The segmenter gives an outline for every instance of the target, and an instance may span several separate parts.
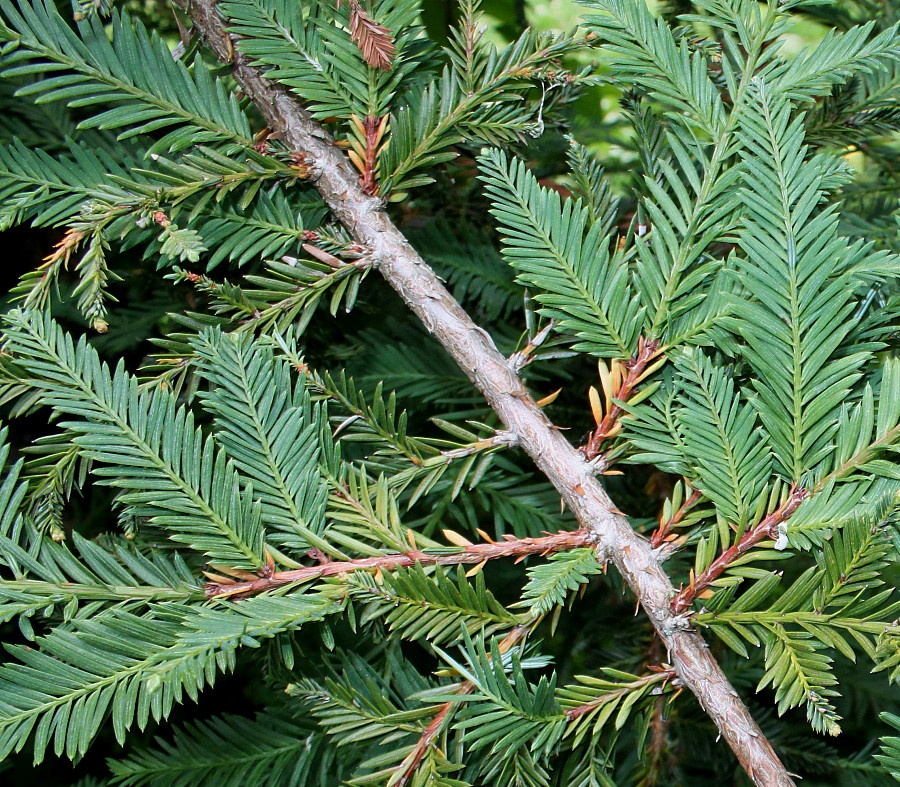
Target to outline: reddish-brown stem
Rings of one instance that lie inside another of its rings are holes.
[[[620,401],[625,402],[630,398],[650,362],[658,355],[659,347],[659,341],[647,339],[643,336],[639,338],[638,351],[624,365],[628,371],[615,393],[613,398]],[[624,411],[621,406],[613,402],[598,426],[591,434],[587,442],[581,449],[587,459],[592,460],[599,456],[602,443],[615,433],[619,419]]]
[[[778,527],[789,518],[810,494],[805,487],[794,486],[787,499],[774,511],[765,517],[759,524],[745,532],[737,542],[723,552],[697,577],[677,594],[670,604],[674,614],[683,614],[704,590],[705,590],[726,570],[728,566],[765,538],[778,538]]]
[[[441,707],[440,711],[423,731],[414,748],[401,764],[402,772],[396,784],[400,787],[407,784],[416,771],[435,738],[443,727],[444,722],[449,715],[455,703],[446,701]],[[464,684],[457,693],[462,694],[472,693],[474,687],[470,684]]]
[[[399,779],[395,783],[397,787],[402,787],[407,784],[414,774],[435,738],[439,734],[457,702],[449,701],[441,706],[439,711],[433,719],[424,729],[418,741],[412,750],[398,767],[400,771]],[[533,622],[517,626],[510,631],[498,645],[499,652],[503,654],[523,640],[532,626]],[[473,683],[466,681],[457,687],[454,693],[458,695],[465,695],[473,693],[476,687]]]
[[[565,715],[572,720],[592,711],[599,707],[624,694],[644,687],[648,684],[659,682],[666,683],[678,677],[673,668],[663,668],[655,671],[651,674],[638,679],[620,689],[609,692],[589,703],[565,710]]]
[[[667,760],[668,760],[670,769],[674,763],[669,744],[668,725],[665,715],[665,710],[667,699],[661,695],[655,702],[650,716],[648,740],[645,751],[645,773],[638,787],[648,787],[662,783],[660,779]]]
[[[663,544],[673,527],[677,526],[684,518],[689,510],[702,496],[697,490],[693,490],[690,496],[686,499],[675,513],[668,520],[661,522],[659,526],[652,535],[650,541],[652,547],[657,548]]]
[[[504,541],[468,545],[454,553],[437,553],[412,550],[408,552],[384,555],[345,561],[332,561],[298,569],[270,572],[252,580],[231,583],[213,582],[206,585],[206,596],[218,598],[254,595],[283,585],[358,571],[394,570],[419,564],[423,566],[440,565],[476,564],[500,558],[511,557],[523,558],[530,555],[548,554],[576,548],[593,546],[592,536],[587,530],[567,531],[542,537],[517,539],[511,536],[504,536]]]
[[[363,192],[367,195],[375,195],[379,192],[376,177],[376,171],[378,147],[382,122],[381,118],[367,114],[363,122],[366,146],[365,151],[364,169],[360,180]]]

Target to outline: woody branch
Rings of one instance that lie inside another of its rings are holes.
[[[313,183],[326,204],[357,242],[369,249],[380,273],[452,357],[563,498],[580,522],[590,533],[602,558],[612,560],[634,593],[666,646],[678,676],[693,692],[758,787],[786,787],[794,782],[698,633],[683,616],[674,615],[669,606],[675,591],[650,543],[635,533],[595,477],[595,470],[551,423],[529,394],[513,368],[498,351],[488,333],[474,323],[386,214],[381,200],[365,195],[350,161],[290,91],[269,80],[240,53],[217,10],[215,0],[177,0],[221,60],[232,64],[234,78],[270,125],[291,149],[303,153]]]

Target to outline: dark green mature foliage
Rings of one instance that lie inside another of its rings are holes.
[[[745,778],[690,695],[680,691],[663,650],[620,581],[584,542],[513,561],[457,560],[479,549],[577,528],[552,487],[506,440],[495,415],[376,275],[307,181],[306,163],[268,130],[229,76],[186,32],[185,17],[164,6],[77,2],[0,0],[0,227],[30,226],[47,259],[29,266],[7,300],[0,371],[6,424],[0,450],[0,614],[7,651],[0,669],[0,767],[18,784],[35,764],[47,784],[503,786],[723,785]],[[552,35],[521,26],[525,4],[223,0],[219,6],[245,55],[302,100],[349,153],[366,191],[382,196],[399,225],[500,348],[526,363],[521,374],[538,397],[563,389],[546,410],[604,471],[615,500],[661,551],[688,611],[790,769],[811,785],[878,785],[900,780],[900,628],[896,585],[900,362],[895,358],[900,264],[897,228],[900,38],[891,4],[699,0],[651,11],[639,0],[585,2],[582,28]],[[814,42],[798,53],[787,45],[797,29]],[[381,31],[359,39],[360,13]],[[415,552],[412,566],[385,562]]]

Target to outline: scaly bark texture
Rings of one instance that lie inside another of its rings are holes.
[[[382,275],[462,369],[574,512],[580,524],[592,534],[601,560],[611,560],[628,583],[665,644],[673,667],[684,684],[691,689],[755,784],[761,787],[785,787],[795,784],[771,746],[687,617],[673,613],[669,606],[676,592],[649,542],[635,533],[624,516],[620,515],[594,474],[595,470],[552,424],[534,401],[512,367],[498,351],[488,333],[473,322],[387,215],[380,200],[363,193],[358,176],[345,155],[290,91],[269,80],[238,51],[235,37],[229,34],[213,0],[178,0],[216,55],[233,66],[234,77],[269,125],[291,149],[303,155],[313,183],[335,216],[341,221],[357,242],[366,247]]]

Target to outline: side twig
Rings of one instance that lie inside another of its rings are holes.
[[[632,396],[637,385],[648,376],[653,368],[649,363],[659,355],[659,343],[655,340],[649,340],[642,336],[639,340],[638,351],[633,357],[624,363],[625,373],[619,384],[608,395],[606,413],[581,450],[587,460],[595,460],[600,456],[602,443],[621,432],[620,419],[624,412],[621,406],[610,400],[625,402]]]
[[[455,552],[426,552],[415,550],[409,552],[377,556],[346,561],[330,561],[298,569],[275,571],[241,582],[231,582],[225,577],[217,577],[217,581],[206,584],[205,591],[208,597],[220,598],[252,595],[270,590],[283,585],[358,571],[391,570],[408,567],[418,564],[423,566],[442,565],[477,564],[500,558],[513,557],[520,559],[530,555],[543,555],[571,549],[593,546],[593,537],[585,530],[562,532],[544,537],[517,539],[508,535],[504,541],[468,545]]]
[[[423,731],[419,739],[411,751],[397,768],[397,774],[393,783],[397,787],[402,787],[407,784],[414,775],[418,767],[437,737],[445,727],[451,718],[454,707],[460,703],[453,701],[448,701],[441,706],[439,711]],[[523,640],[534,625],[535,621],[530,622],[514,627],[498,645],[498,650],[501,655],[507,652]],[[475,691],[475,685],[469,681],[465,681],[458,686],[454,693],[461,696],[470,694]]]
[[[688,512],[702,497],[701,493],[694,489],[690,496],[686,499],[675,513],[667,520],[661,521],[658,527],[651,536],[650,542],[652,547],[657,548],[661,546],[669,539],[672,529],[676,526],[684,519]]]
[[[726,570],[728,566],[765,538],[778,539],[779,529],[809,495],[808,490],[802,487],[794,487],[785,501],[774,511],[767,516],[756,526],[747,530],[732,546],[725,550],[697,577],[671,601],[672,613],[679,614],[686,612],[694,601]]]
[[[590,531],[602,559],[610,558],[632,589],[671,655],[670,661],[681,679],[694,693],[757,787],[787,787],[795,784],[699,634],[683,616],[673,614],[669,603],[676,592],[650,544],[634,532],[595,477],[595,470],[550,422],[505,358],[498,351],[488,334],[473,322],[387,215],[380,200],[364,194],[349,160],[291,92],[267,78],[240,53],[217,10],[216,0],[177,0],[219,58],[232,64],[234,78],[271,127],[290,148],[303,154],[313,182],[326,204],[357,242],[370,250],[382,276],[396,291],[480,391],[508,430],[517,435],[520,445],[559,492],[582,525]]]
[[[620,689],[606,693],[597,699],[589,703],[568,709],[564,712],[570,721],[593,711],[604,705],[617,700],[622,696],[636,690],[640,690],[648,685],[659,683],[664,685],[673,680],[677,681],[677,675],[674,669],[666,667],[661,667],[654,670],[649,674],[641,677]]]

